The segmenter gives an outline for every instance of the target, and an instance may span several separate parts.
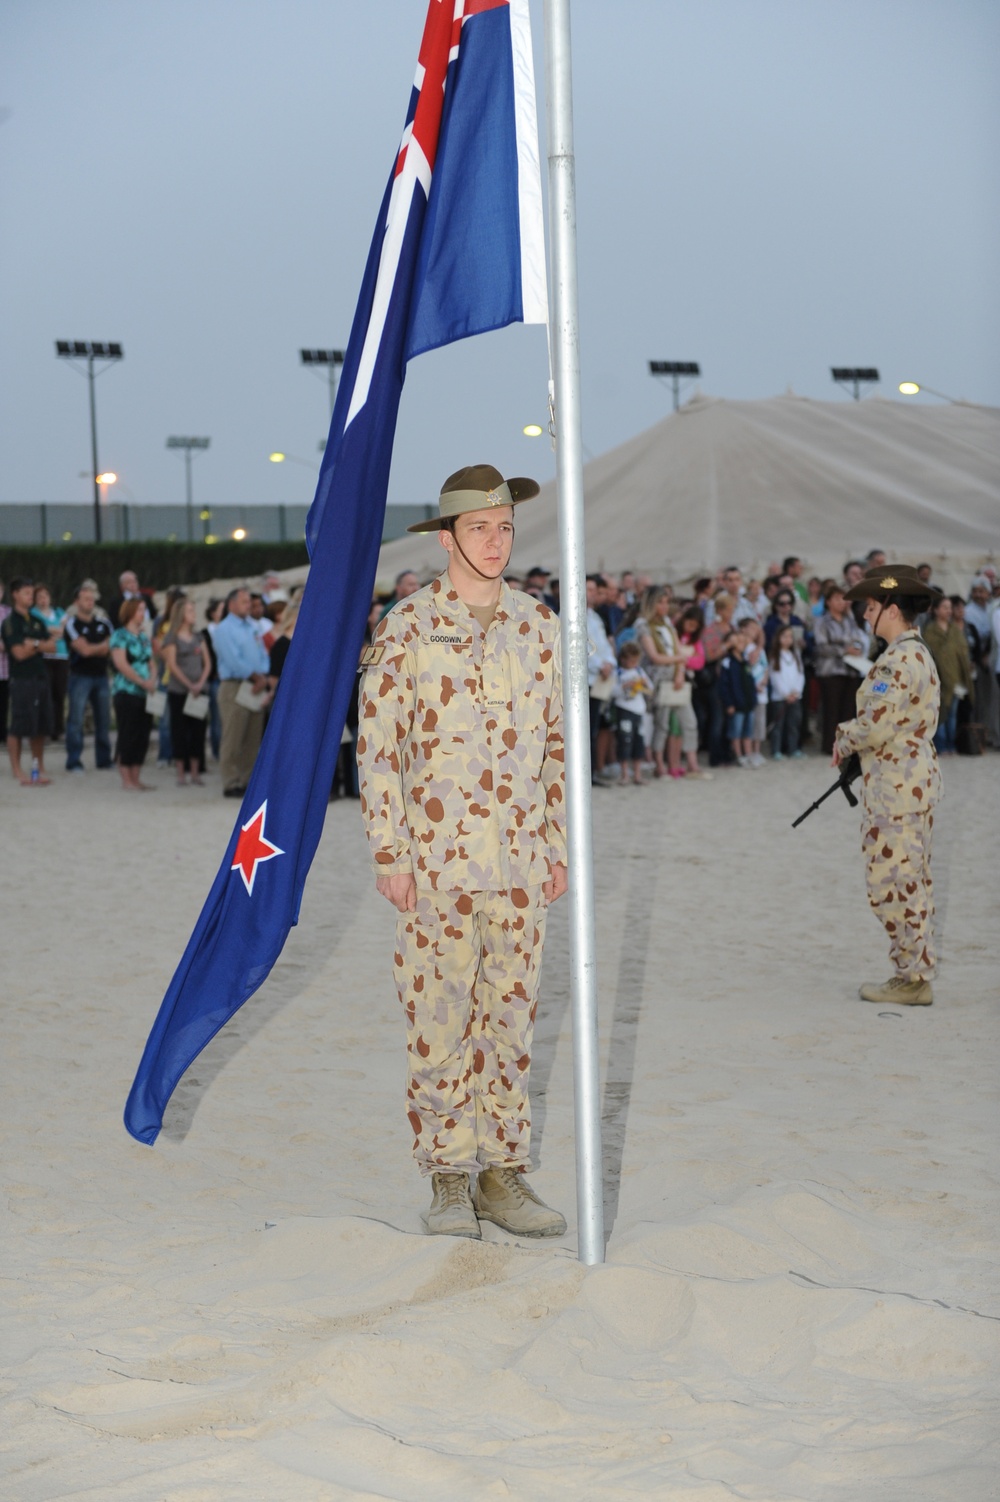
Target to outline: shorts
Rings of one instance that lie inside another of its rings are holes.
[[[754,723],[755,715],[754,710],[746,711],[737,710],[731,715],[727,715],[727,733],[730,740],[743,739],[752,739],[754,734]]]
[[[53,727],[53,710],[48,676],[40,678],[10,680],[10,716],[7,735],[18,738],[34,739],[51,735]]]

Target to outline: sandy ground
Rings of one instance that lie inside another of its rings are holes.
[[[425,1187],[412,1168],[402,1110],[403,1036],[388,972],[393,916],[371,889],[356,805],[332,805],[298,928],[272,978],[188,1073],[154,1150],[130,1140],[120,1113],[151,1020],[216,869],[235,812],[217,788],[176,790],[161,771],[155,796],[124,795],[113,773],[57,778],[48,791],[0,783],[5,1178],[1,1494],[6,1502],[323,1502],[661,1498],[689,1502],[953,1502],[998,1497],[997,1376],[996,939],[1000,756],[948,764],[935,858],[942,956],[933,1009],[876,1008],[856,1000],[858,982],[888,974],[882,935],[865,904],[855,815],[838,798],[793,835],[789,820],[828,783],[819,760],[685,784],[595,793],[608,1243],[607,1265],[586,1271],[576,1260],[566,911],[552,912],[533,1077],[539,1192],[570,1215],[571,1233],[557,1245],[521,1245],[490,1226],[481,1245],[422,1235]]]

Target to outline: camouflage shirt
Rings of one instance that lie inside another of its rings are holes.
[[[915,628],[905,630],[881,655],[857,690],[858,717],[837,727],[836,746],[842,760],[857,750],[862,763],[862,800],[868,818],[894,818],[930,809],[940,798],[940,776],[933,739],[938,723],[940,696],[939,681],[931,653]]]
[[[543,604],[503,583],[494,620],[484,629],[461,600],[446,574],[396,606],[380,623],[364,656],[358,746],[362,811],[376,875],[413,873],[417,886],[444,891],[501,891],[537,886],[550,878],[552,864],[565,864],[564,765],[558,618]]]

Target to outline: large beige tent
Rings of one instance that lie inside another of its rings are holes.
[[[965,590],[974,567],[1000,553],[1000,409],[963,404],[933,406],[879,398],[823,402],[788,395],[753,401],[730,401],[700,395],[651,428],[587,464],[584,471],[588,568],[638,568],[658,579],[679,580],[733,561],[758,574],[773,560],[794,552],[821,574],[839,572],[845,560],[881,546],[893,561],[931,561],[938,581]],[[558,571],[559,547],[555,484],[548,483],[537,500],[518,508],[514,571],[539,563]],[[382,548],[378,578],[384,586],[405,566],[429,577],[443,560],[436,533],[401,538]],[[456,454],[456,464],[489,456]]]

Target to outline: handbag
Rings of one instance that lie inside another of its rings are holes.
[[[602,702],[606,702],[612,699],[616,691],[616,678],[614,672],[604,678],[598,676],[589,688],[589,697]]]
[[[203,720],[207,717],[209,710],[209,700],[207,695],[196,695],[188,693],[185,699],[182,713],[197,720]]]
[[[671,679],[663,679],[657,684],[655,701],[657,708],[678,708],[690,706],[692,698],[692,690],[690,682],[686,682],[679,688],[675,687]]]

